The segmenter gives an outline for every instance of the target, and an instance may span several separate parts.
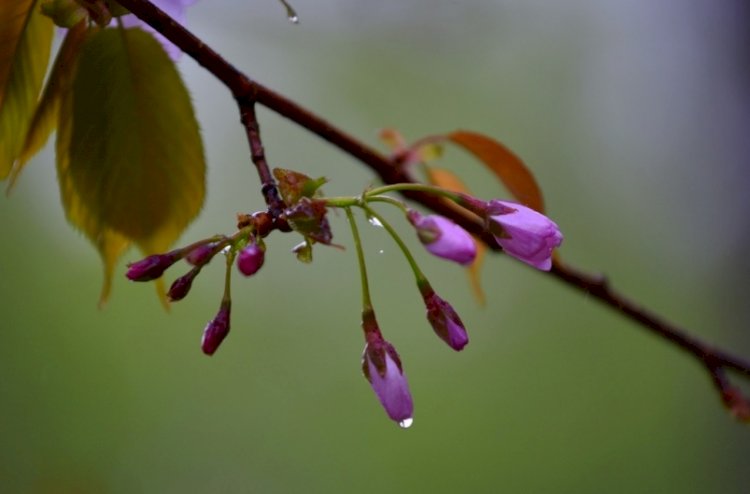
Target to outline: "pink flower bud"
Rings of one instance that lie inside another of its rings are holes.
[[[427,311],[427,318],[437,335],[453,349],[457,351],[461,351],[468,342],[468,335],[460,318],[451,305],[436,294],[431,289],[423,294],[423,297]]]
[[[433,255],[465,265],[471,264],[476,257],[476,245],[471,235],[458,225],[446,218],[438,215],[432,215],[424,216],[413,210],[407,214],[407,218],[417,231],[418,238]]]
[[[229,332],[230,328],[230,322],[231,302],[226,301],[222,303],[219,311],[213,320],[208,323],[204,330],[201,345],[202,351],[207,355],[213,355]]]
[[[167,296],[171,302],[175,302],[181,300],[189,293],[194,279],[200,271],[200,268],[194,268],[184,275],[176,279],[172,284],[167,294]]]
[[[520,204],[496,200],[489,201],[487,212],[490,223],[490,230],[497,241],[506,253],[541,270],[547,271],[551,269],[552,263],[552,251],[562,243],[563,237],[558,226],[546,216],[534,210]]]
[[[262,266],[264,262],[264,250],[256,243],[251,243],[246,246],[239,254],[237,258],[237,267],[242,274],[246,276],[250,276],[256,273]]]
[[[391,419],[399,423],[400,427],[407,428],[412,424],[413,404],[406,377],[403,373],[400,359],[393,346],[379,335],[373,334],[373,337],[368,337],[368,342],[363,353],[362,368],[365,375],[386,412]]]
[[[133,281],[150,281],[158,278],[162,276],[163,272],[178,260],[180,257],[172,253],[152,255],[137,262],[128,264],[128,270],[126,274],[127,278]]]

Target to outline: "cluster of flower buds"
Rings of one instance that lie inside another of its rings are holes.
[[[507,254],[541,270],[551,270],[553,249],[561,244],[563,237],[557,225],[544,215],[523,205],[499,200],[483,201],[464,195],[458,195],[456,202],[484,220],[488,230]],[[404,428],[412,424],[413,403],[400,358],[393,346],[382,337],[371,309],[365,309],[363,319],[363,325],[367,342],[363,356],[363,371],[389,417]],[[438,215],[424,215],[404,207],[407,219],[414,228],[420,241],[428,252],[436,256],[466,266],[474,262],[477,252],[476,242],[470,234],[451,220]],[[411,263],[426,308],[427,318],[436,335],[454,350],[460,351],[468,344],[469,338],[463,322],[450,303],[437,295],[393,230],[383,223],[400,246]]]
[[[218,236],[205,239],[185,247],[162,254],[155,254],[128,265],[126,276],[132,281],[150,281],[160,278],[166,270],[182,259],[192,266],[191,270],[174,280],[167,293],[167,299],[171,302],[181,301],[188,295],[195,279],[201,271],[219,252],[226,254],[227,266],[225,277],[224,293],[219,310],[214,318],[205,326],[201,342],[201,349],[207,355],[213,355],[229,332],[231,307],[230,285],[231,267],[235,258],[238,271],[246,276],[251,276],[258,272],[264,263],[265,253],[265,246],[256,234],[260,221],[264,221],[263,213],[259,218],[242,214],[240,229],[232,236]]]
[[[224,252],[227,260],[224,292],[217,315],[205,326],[200,347],[206,355],[213,355],[229,333],[231,308],[230,274],[234,265],[243,276],[253,276],[261,269],[265,259],[265,245],[261,239],[274,228],[286,231],[292,230],[302,235],[304,241],[292,250],[302,262],[311,262],[313,244],[332,245],[332,235],[326,212],[331,208],[345,208],[357,249],[363,286],[363,313],[362,324],[366,343],[362,358],[362,371],[388,416],[404,428],[412,425],[414,405],[400,357],[392,344],[384,339],[376,320],[370,299],[361,241],[351,209],[355,207],[362,208],[373,223],[384,227],[393,238],[409,262],[425,306],[427,320],[436,335],[453,350],[460,351],[468,344],[469,338],[464,323],[452,305],[437,294],[417,264],[406,245],[386,220],[370,207],[370,203],[380,200],[400,207],[426,251],[435,256],[464,266],[472,265],[477,257],[477,240],[460,226],[449,219],[435,214],[424,215],[389,197],[381,196],[388,190],[398,190],[397,185],[371,190],[358,197],[324,198],[319,190],[325,179],[314,180],[298,172],[276,168],[274,172],[285,206],[277,219],[266,212],[240,216],[238,231],[233,235],[212,237],[183,248],[151,256],[128,266],[127,277],[134,281],[148,281],[161,277],[166,270],[183,258],[193,267],[175,280],[169,289],[168,298],[173,302],[183,299],[189,292],[195,278],[217,253]],[[465,194],[456,194],[424,185],[424,191],[440,194],[481,218],[487,230],[507,254],[540,270],[551,270],[553,250],[561,244],[563,237],[557,225],[544,215],[524,205],[500,200],[483,201]],[[276,221],[283,221],[286,229],[280,227]],[[405,184],[413,189],[421,185]]]

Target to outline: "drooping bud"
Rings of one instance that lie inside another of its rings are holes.
[[[439,296],[428,285],[425,287],[420,287],[427,312],[427,319],[432,326],[435,333],[453,349],[457,351],[461,351],[468,342],[468,335],[460,318],[451,305]]]
[[[432,215],[424,216],[412,209],[407,215],[408,220],[415,227],[418,237],[429,252],[436,256],[465,265],[471,264],[476,256],[476,245],[471,235],[453,221],[438,215]]]
[[[230,323],[231,301],[226,300],[222,302],[220,309],[217,314],[206,326],[202,337],[201,346],[203,352],[207,355],[213,355],[229,332],[230,328]]]
[[[246,276],[251,276],[257,272],[262,266],[264,262],[264,251],[262,247],[253,241],[245,247],[237,256],[237,267],[242,274]]]
[[[128,264],[128,270],[126,274],[127,278],[133,281],[150,281],[161,277],[165,270],[177,261],[180,257],[174,252],[163,254],[158,254],[149,256],[137,262]]]
[[[488,203],[488,216],[490,231],[506,253],[538,269],[546,271],[550,270],[552,265],[552,250],[562,244],[563,236],[557,224],[544,215],[532,209],[520,204],[497,200],[493,200]]]
[[[368,342],[364,350],[362,360],[362,368],[364,374],[389,417],[396,422],[403,428],[408,428],[413,423],[413,403],[406,377],[403,372],[400,359],[394,347],[378,334],[368,335]]]
[[[167,294],[168,299],[172,302],[175,302],[181,300],[189,293],[194,279],[200,271],[200,266],[192,269],[184,275],[176,279],[172,284]]]

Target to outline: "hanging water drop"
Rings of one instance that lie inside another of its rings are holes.
[[[368,222],[373,226],[379,227],[383,227],[382,223],[377,218],[373,216],[369,216],[368,218]]]
[[[291,5],[285,0],[279,0],[282,4],[285,7],[288,21],[293,24],[299,24],[299,16]]]
[[[398,424],[402,429],[406,429],[412,426],[413,422],[413,418],[409,417],[399,422]]]

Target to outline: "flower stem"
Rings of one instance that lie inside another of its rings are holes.
[[[226,268],[224,290],[222,301],[223,304],[230,303],[231,301],[231,279],[232,269],[236,253],[235,249],[229,249],[226,255]]]
[[[361,240],[355,219],[350,207],[344,207],[349,222],[357,254],[362,288],[362,294],[363,314],[373,311],[370,295],[368,278],[364,255],[361,243]]]
[[[418,183],[396,183],[398,184],[387,185],[371,189],[365,192],[364,196],[368,201],[371,196],[377,196],[394,191],[416,191],[444,197],[452,201],[457,202],[461,196],[456,193],[436,186]]]
[[[404,214],[408,214],[408,208],[403,202],[388,196],[378,195],[379,196],[366,197],[366,202],[381,202],[390,204],[400,209]]]

